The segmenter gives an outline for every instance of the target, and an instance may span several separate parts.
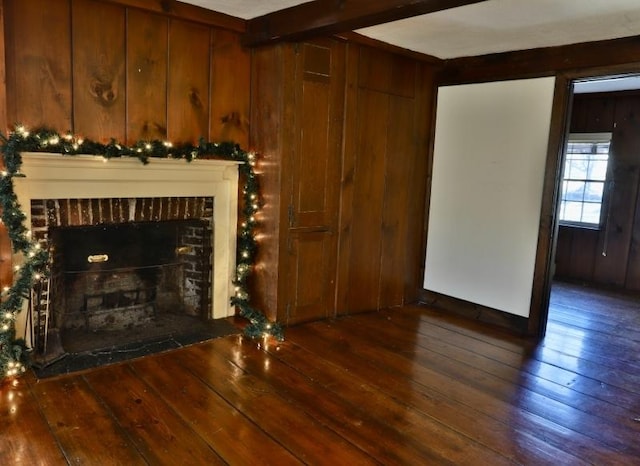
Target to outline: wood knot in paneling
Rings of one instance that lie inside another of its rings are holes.
[[[239,113],[237,112],[231,112],[221,118],[221,122],[224,124],[228,124],[233,126],[240,127],[242,124],[241,118]]]
[[[189,93],[189,100],[192,106],[198,109],[202,109],[203,105],[198,90],[192,87]]]
[[[94,78],[90,84],[90,92],[93,97],[103,106],[110,106],[116,101],[118,96],[118,90],[114,87],[112,82],[106,82],[99,78]]]

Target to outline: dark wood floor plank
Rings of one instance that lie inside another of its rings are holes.
[[[594,316],[575,308],[558,305],[554,305],[553,311],[549,317],[549,321],[559,324],[559,325],[581,330],[590,334],[622,337],[626,340],[636,342],[640,342],[640,323],[636,324],[632,323],[617,323],[605,317]]]
[[[433,318],[434,311],[428,307],[420,306],[406,306],[400,310],[384,311],[372,315],[381,319],[387,319],[390,323],[401,322],[406,326],[413,326],[418,325],[418,331],[426,331],[429,327],[449,330],[451,335],[455,334],[459,335],[470,343],[480,340],[499,350],[504,349],[526,359],[535,366],[536,361],[552,366],[556,366],[594,380],[596,385],[604,388],[608,385],[622,389],[632,394],[640,394],[640,372],[631,373],[624,368],[605,366],[602,359],[598,362],[597,358],[586,359],[582,354],[568,354],[568,351],[573,351],[571,345],[561,345],[555,349],[553,345],[541,345],[537,348],[531,345],[528,340],[521,339],[520,345],[508,343],[506,346],[501,338],[487,337],[485,326],[479,326],[475,335],[472,330],[467,330],[463,327],[459,328],[454,325],[442,325],[438,320]],[[610,364],[615,364],[615,360],[605,356],[604,360]],[[419,318],[423,319],[419,325],[414,322]],[[619,337],[612,335],[612,340]],[[549,338],[556,338],[551,334]],[[507,341],[510,336],[506,336]]]
[[[416,304],[418,305],[408,305],[403,307],[380,311],[391,315],[399,311],[413,313],[417,313],[414,318],[429,325],[433,325],[455,331],[467,336],[472,339],[480,339],[482,340],[509,351],[520,352],[534,349],[537,343],[534,339],[521,337],[501,328],[455,315],[450,314],[444,311],[428,306]]]
[[[550,444],[577,457],[584,457],[585,451],[589,452],[590,457],[605,464],[618,457],[624,458],[625,454],[616,451],[585,433],[567,428],[542,416],[532,413],[518,405],[512,405],[509,401],[477,388],[463,380],[458,380],[431,368],[406,362],[402,356],[394,354],[374,344],[364,345],[351,335],[347,338],[344,332],[339,338],[331,329],[331,323],[314,323],[305,327],[304,337],[294,339],[296,343],[306,346],[314,340],[315,352],[321,353],[319,348],[330,346],[339,347],[337,353],[345,353],[349,356],[339,363],[348,365],[350,370],[357,371],[364,365],[371,363],[373,373],[385,370],[401,374],[401,378],[409,377],[419,386],[424,387],[423,396],[429,396],[431,389],[460,403],[466,404],[470,410],[476,409],[490,416],[494,416],[500,419],[506,419],[523,430],[545,440]],[[332,357],[340,357],[336,352],[332,350]]]
[[[296,406],[280,396],[273,388],[247,373],[206,345],[198,345],[166,356],[175,358],[182,364],[190,368],[193,374],[204,381],[226,400],[238,408],[247,417],[257,423],[277,441],[305,463],[322,463],[330,458],[337,464],[377,464],[376,460],[344,439],[334,431],[321,424]],[[242,358],[242,351],[238,347],[237,358]]]
[[[39,464],[54,465],[67,463],[56,441],[39,409],[37,398],[33,396],[29,388],[30,383],[27,379],[32,377],[27,375],[22,379],[14,383],[10,382],[0,386],[0,465],[34,465]]]
[[[53,380],[42,381],[33,387],[33,392],[48,423],[68,461],[73,464],[146,464],[133,445],[101,403],[94,395],[83,379],[78,376],[69,376]]]
[[[124,364],[101,368],[102,369],[89,372],[83,376],[94,391],[104,402],[111,411],[116,419],[148,462],[158,464],[165,464],[172,459],[179,464],[202,465],[226,464],[190,427],[187,423],[168,407],[149,386],[136,377],[132,370]]]
[[[519,374],[529,379],[533,376],[558,385],[562,391],[568,388],[578,393],[592,397],[620,407],[628,411],[640,410],[640,397],[637,393],[620,388],[610,383],[603,376],[602,369],[592,372],[584,370],[571,371],[557,365],[538,360],[532,357],[523,356],[523,353],[507,351],[479,339],[470,339],[466,336],[451,330],[431,325],[418,325],[418,341],[427,348],[429,344],[437,344],[438,351],[442,354],[447,354],[450,346],[474,353],[497,361],[518,370]],[[389,316],[382,316],[377,313],[370,316],[371,323],[397,325],[410,331],[415,328],[415,319],[404,312],[398,312]]]
[[[430,432],[423,427],[427,419],[439,422],[457,431],[494,450],[499,454],[519,463],[545,463],[565,458],[569,462],[579,462],[578,459],[550,446],[546,442],[518,431],[506,423],[500,422],[458,403],[452,402],[434,391],[423,397],[416,394],[410,384],[402,385],[396,380],[379,381],[384,375],[378,371],[374,374],[376,382],[366,377],[362,377],[346,367],[331,362],[288,340],[286,349],[282,351],[275,351],[267,347],[270,354],[303,374],[309,379],[319,384],[333,396],[348,399],[351,403],[363,405],[375,416],[384,420],[404,435],[408,437],[407,441],[416,441],[430,448],[438,448],[437,442],[432,442]]]
[[[284,396],[294,402],[303,410],[320,422],[327,425],[364,451],[386,464],[419,464],[424,462],[460,464],[460,458],[440,454],[443,450],[450,449],[459,455],[458,451],[466,449],[471,453],[476,449],[464,439],[424,418],[417,423],[405,422],[397,423],[413,416],[404,409],[393,409],[393,401],[387,398],[378,400],[379,403],[369,403],[362,385],[353,387],[358,394],[357,399],[345,400],[344,393],[338,394],[332,393],[297,371],[271,356],[256,346],[255,342],[245,340],[242,347],[244,357],[235,361],[241,367],[273,387]],[[236,349],[231,345],[219,345],[212,347],[228,359]],[[283,350],[275,352],[287,353],[291,351],[291,344],[285,343],[276,346]]]
[[[535,414],[543,416],[556,423],[568,428],[582,431],[586,425],[601,425],[599,431],[591,434],[615,450],[640,456],[640,446],[635,445],[633,439],[640,435],[640,424],[634,422],[626,410],[621,410],[610,404],[580,394],[555,384],[546,384],[534,377],[527,379],[526,374],[472,351],[467,351],[448,345],[444,351],[446,356],[434,349],[426,341],[424,348],[412,341],[408,346],[407,339],[393,339],[393,331],[388,327],[379,327],[370,325],[368,320],[353,318],[341,322],[341,331],[351,335],[370,334],[374,345],[381,347],[385,344],[385,349],[412,360],[425,367],[434,368],[442,374],[517,405]],[[530,383],[535,389],[529,389]]]
[[[520,367],[514,367],[486,356],[484,352],[485,348],[480,341],[469,342],[465,349],[436,338],[425,339],[419,335],[413,347],[407,347],[403,339],[393,339],[394,343],[393,349],[402,355],[411,351],[414,360],[429,367],[454,366],[453,361],[461,363],[458,373],[463,373],[463,377],[475,380],[484,380],[479,386],[488,388],[492,393],[503,393],[505,397],[512,397],[511,388],[516,387],[519,397],[526,398],[531,405],[535,399],[542,404],[546,404],[557,411],[568,410],[572,413],[573,425],[578,417],[590,425],[593,421],[590,416],[598,417],[602,430],[609,426],[610,437],[623,440],[632,435],[640,435],[640,425],[629,416],[629,409],[620,407],[616,404],[603,401],[589,395],[577,392],[571,388],[541,378],[524,370]],[[345,330],[350,334],[355,334],[360,331],[375,333],[375,337],[380,344],[393,338],[393,329],[378,326],[369,319],[349,319]],[[631,407],[632,411],[640,411],[640,399],[636,399]]]
[[[581,338],[565,334],[558,335],[553,333],[548,333],[545,338],[538,348],[549,348],[558,352],[592,362],[604,368],[609,368],[626,373],[632,376],[640,373],[640,361],[628,359],[619,352],[613,352],[604,351],[605,347],[604,343],[599,345],[600,351],[598,349],[598,345],[591,342],[582,340]]]
[[[176,362],[174,358],[147,357],[131,363],[139,377],[151,386],[159,396],[177,413],[229,464],[249,464],[260,465],[275,464],[283,466],[301,464],[294,456],[236,409],[230,405],[202,381],[192,376],[188,369]]]
[[[627,371],[616,368],[607,367],[590,360],[569,354],[563,352],[546,346],[541,346],[534,355],[535,360],[544,361],[552,365],[558,365],[572,371],[585,374],[601,374],[594,379],[603,381],[602,382],[640,395],[640,374],[631,374]]]
[[[590,331],[554,321],[549,322],[547,328],[547,336],[551,336],[557,339],[561,339],[565,342],[570,341],[572,345],[579,346],[582,352],[585,352],[598,354],[604,350],[607,356],[624,360],[633,364],[634,360],[632,355],[637,354],[640,350],[640,342],[627,338],[626,332],[621,330],[614,334],[625,339],[623,340],[611,338],[612,333],[606,333],[599,331]]]
[[[627,325],[632,323],[637,331],[640,315],[640,294],[592,288],[561,282],[554,282],[550,299],[550,308],[554,309],[557,305],[571,308],[587,315],[595,319],[604,320],[611,323]]]

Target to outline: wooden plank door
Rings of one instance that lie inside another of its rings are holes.
[[[328,40],[299,44],[296,51],[295,69],[294,140],[291,162],[283,172],[289,200],[287,237],[285,286],[286,320],[288,324],[303,321],[324,318],[335,313],[335,292],[338,204],[340,176],[344,90],[344,44]]]

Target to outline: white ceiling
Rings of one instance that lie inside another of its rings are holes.
[[[304,1],[296,0],[180,0],[181,2],[191,4],[244,19],[251,19],[275,11],[308,2],[309,0]]]
[[[484,2],[357,30],[361,34],[400,47],[445,59],[459,57],[601,40],[640,35],[640,0],[489,0]],[[185,2],[244,19],[250,19],[274,11],[307,2],[292,0],[180,0]]]

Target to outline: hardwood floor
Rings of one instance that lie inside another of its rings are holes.
[[[536,464],[640,464],[640,305],[624,297],[579,293],[576,286],[556,285],[546,339],[538,344],[419,306],[349,317],[332,322],[319,322],[288,328],[284,344],[260,344],[235,335],[182,349],[71,375],[37,381],[26,375],[15,385],[0,388],[0,465],[71,464],[105,465],[110,464],[324,464],[345,465],[368,464],[468,464],[473,465]]]

